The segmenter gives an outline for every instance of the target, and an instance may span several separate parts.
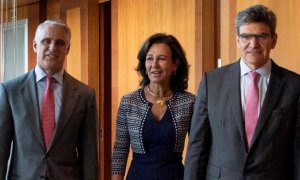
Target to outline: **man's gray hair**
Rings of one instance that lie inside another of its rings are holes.
[[[238,36],[240,34],[240,30],[239,32],[241,26],[250,23],[255,23],[253,22],[259,23],[263,23],[267,25],[270,29],[270,32],[272,36],[276,34],[276,20],[277,22],[276,16],[273,11],[272,11],[267,7],[263,5],[253,5],[255,6],[251,6],[241,11],[237,14],[235,25],[236,25],[236,32]]]
[[[67,40],[67,44],[70,44],[71,35],[71,31],[68,25],[62,21],[60,20],[47,20],[45,21],[38,26],[35,33],[35,37],[34,39],[35,41],[39,41],[40,39],[41,34],[44,28],[48,26],[57,26],[63,28],[64,32],[65,30]]]

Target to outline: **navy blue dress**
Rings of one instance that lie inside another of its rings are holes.
[[[150,110],[145,121],[143,132],[143,139],[146,153],[144,154],[133,153],[133,158],[127,176],[127,180],[182,180],[183,176],[184,170],[182,162],[182,153],[175,153],[174,150],[176,134],[175,133],[175,128],[170,111],[168,108],[161,121],[156,121],[153,116]]]

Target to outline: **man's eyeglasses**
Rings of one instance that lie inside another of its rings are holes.
[[[244,33],[237,36],[243,41],[246,42],[248,42],[254,38],[258,41],[261,42],[265,42],[269,40],[269,38],[271,35],[266,33],[258,34],[248,34]]]

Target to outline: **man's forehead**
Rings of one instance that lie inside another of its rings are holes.
[[[242,33],[245,32],[245,33],[249,32],[254,33],[270,33],[270,29],[265,23],[253,22],[254,23],[249,23],[241,25],[239,29],[241,34]]]
[[[60,40],[67,41],[67,35],[62,28],[56,29],[55,30],[51,28],[46,28],[41,32],[40,37],[41,41],[43,39]]]

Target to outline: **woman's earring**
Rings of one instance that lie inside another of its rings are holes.
[[[174,76],[176,76],[176,71],[173,72]]]

